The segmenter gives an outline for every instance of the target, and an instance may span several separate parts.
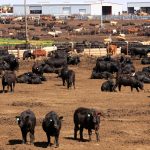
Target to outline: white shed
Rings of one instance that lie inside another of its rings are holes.
[[[86,15],[101,15],[101,13],[102,11],[102,15],[117,15],[122,13],[122,4],[106,2],[104,2],[103,1],[102,6],[100,2],[98,3],[91,2],[85,3],[68,3],[66,4],[62,3],[58,3],[57,5],[56,1],[54,4],[27,4],[26,7],[26,11],[27,15],[32,14],[52,15],[56,16],[63,15],[71,15],[75,14]],[[13,5],[13,10],[14,15],[24,15],[24,8],[25,8],[23,4]]]

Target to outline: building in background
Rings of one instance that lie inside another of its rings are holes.
[[[10,5],[1,5],[0,8],[0,13],[13,13],[13,7]]]
[[[128,2],[127,5],[128,14],[145,15],[149,15],[150,13],[150,2]]]
[[[68,16],[76,14],[85,15],[101,15],[101,13],[102,11],[102,15],[118,15],[122,14],[123,5],[122,4],[114,3],[104,2],[103,1],[102,6],[100,2],[98,3],[90,2],[92,3],[59,3],[53,4],[55,3],[47,4],[28,4],[26,5],[27,15],[34,14],[47,15],[62,16],[60,15]],[[13,14],[16,15],[24,15],[24,5],[22,4],[14,5],[13,6]]]

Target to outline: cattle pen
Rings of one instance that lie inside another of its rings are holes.
[[[85,55],[94,56],[98,56],[96,57],[101,56],[106,56],[107,54],[107,49],[105,48],[85,48],[82,54]],[[14,57],[17,57],[21,59],[23,58],[23,54],[25,50],[26,51],[25,49],[21,50],[8,50],[9,54],[12,54],[16,56]],[[49,49],[45,48],[41,50],[45,50],[46,52],[46,56],[48,56],[48,53],[56,50],[55,47],[49,47]],[[121,48],[117,48],[117,54],[121,54]],[[34,49],[30,49],[30,50],[32,54],[35,50],[35,52],[38,50]],[[76,51],[76,49],[73,50]]]

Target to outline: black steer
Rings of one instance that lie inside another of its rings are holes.
[[[80,107],[81,108],[76,109],[74,113],[74,138],[77,139],[77,131],[80,130],[80,140],[83,141],[83,128],[88,129],[89,139],[89,141],[91,141],[92,129],[94,129],[96,134],[96,138],[98,142],[100,140],[99,133],[100,118],[100,114],[102,113],[96,111],[95,109],[92,109]]]
[[[68,70],[66,81],[67,81],[67,87],[68,89],[72,87],[73,84],[74,88],[75,90],[75,72],[72,70]]]
[[[23,56],[23,60],[30,58],[31,59],[35,59],[35,55],[30,52],[32,51],[26,50],[28,51],[24,51]]]
[[[48,144],[49,145],[51,146],[50,139],[51,136],[54,136],[55,138],[55,146],[58,147],[59,145],[59,141],[58,141],[61,128],[61,122],[63,118],[62,116],[60,117],[58,116],[56,112],[52,111],[48,113],[43,120],[42,126],[44,131],[45,131],[47,136]]]
[[[66,82],[67,83],[67,87],[68,89],[71,88],[72,84],[73,84],[75,90],[75,72],[73,70],[69,70],[68,67],[63,67],[60,72],[58,76],[62,78],[63,85],[64,87]]]
[[[5,71],[2,77],[2,81],[3,91],[4,94],[5,88],[6,85],[9,92],[9,86],[10,88],[10,92],[14,92],[14,90],[16,79],[16,74],[12,71]]]
[[[121,87],[122,85],[125,86],[130,86],[131,87],[131,91],[133,91],[133,88],[136,88],[137,92],[139,92],[139,88],[138,90],[139,87],[142,91],[143,89],[143,83],[135,78],[134,76],[126,75],[119,75],[119,77],[117,77],[116,82],[116,86],[118,86],[119,91],[121,91]]]
[[[114,84],[113,80],[109,80],[104,82],[103,82],[101,86],[101,91],[111,92],[115,92],[115,82]]]
[[[32,67],[32,72],[39,75],[43,75],[43,67],[45,64],[44,63],[42,64],[34,63]]]
[[[36,118],[34,113],[30,110],[25,110],[27,111],[23,111],[20,116],[16,116],[16,119],[21,130],[22,136],[22,141],[23,139],[22,143],[25,144],[27,141],[27,133],[30,132],[30,143],[33,144],[34,142],[34,132],[36,124]]]

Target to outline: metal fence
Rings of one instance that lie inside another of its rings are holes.
[[[102,20],[150,20],[150,15],[148,16],[144,16],[130,15],[103,15],[102,18]],[[90,20],[88,19],[93,20],[99,20],[101,19],[101,15],[77,15],[73,18],[75,19],[84,20]],[[62,15],[58,16],[59,19],[63,19],[65,20],[70,19],[70,16],[67,16]]]
[[[150,20],[150,15],[146,16],[140,16],[132,14],[128,14],[130,15],[103,15],[102,18],[104,20]],[[85,20],[93,19],[94,20],[99,20],[101,19],[101,15],[95,15],[85,14],[83,15],[79,14],[75,14],[69,15],[71,16],[65,15],[60,14],[55,16],[57,19],[61,19],[65,20],[69,19],[73,17],[74,19]],[[14,15],[13,13],[9,14],[11,13],[6,14],[8,13],[0,13],[0,17],[10,17],[8,16],[20,17],[20,15]],[[31,16],[35,17],[39,19],[41,15],[40,14],[36,15],[38,14],[31,14],[27,16],[29,17],[33,17]],[[49,15],[43,15],[46,16],[51,16]]]

